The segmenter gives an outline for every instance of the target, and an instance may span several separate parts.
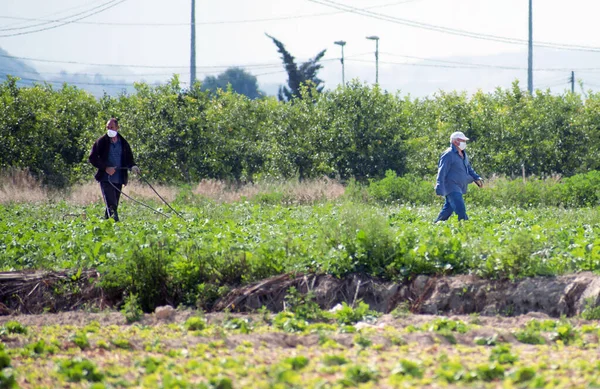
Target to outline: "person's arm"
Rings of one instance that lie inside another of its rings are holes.
[[[127,166],[127,168],[133,172],[133,173],[137,174],[141,173],[139,168],[135,163],[132,151],[130,146],[128,142],[124,140],[124,143],[128,157],[126,162]]]
[[[94,144],[90,153],[88,160],[93,166],[103,171],[105,171],[107,167],[107,166],[100,156],[99,150],[100,146],[99,145],[100,141],[99,140],[94,143]]]
[[[445,192],[446,194],[445,185],[446,177],[450,167],[450,153],[445,153],[440,159],[438,165],[438,171],[435,190],[437,195],[443,196]]]
[[[473,177],[474,181],[477,186],[482,187],[483,185],[483,179],[475,172],[470,163],[470,161],[469,160],[468,169],[468,173]]]

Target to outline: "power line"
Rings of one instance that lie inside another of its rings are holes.
[[[528,44],[527,40],[520,39],[489,34],[479,33],[460,29],[452,28],[406,19],[398,18],[353,7],[342,4],[329,0],[307,0],[314,3],[372,18],[397,24],[454,35],[467,37],[475,39],[494,41],[504,43],[524,45]],[[600,52],[600,47],[597,47],[549,42],[534,42],[534,46],[560,49],[564,50]]]
[[[463,69],[482,69],[486,68],[504,70],[527,70],[526,67],[507,66],[499,65],[493,65],[469,63],[456,61],[450,61],[430,59],[419,57],[391,54],[397,56],[423,60],[441,62],[441,64],[432,64],[413,62],[403,62],[381,61],[379,62],[383,64],[398,65],[422,67],[446,68]],[[534,71],[543,72],[547,72],[578,71],[578,69],[574,68],[534,68]],[[350,61],[357,62],[371,63],[371,60],[350,59]],[[600,70],[600,67],[595,69]]]
[[[73,61],[52,60],[28,57],[23,57],[0,54],[0,57],[9,58],[19,60],[36,62],[51,63],[92,66],[107,67],[122,67],[137,68],[160,69],[178,69],[182,68],[189,69],[189,66],[169,65],[147,65],[125,64],[108,64]],[[236,67],[252,69],[262,69],[273,68],[282,66],[281,62],[271,62],[269,63],[241,64],[215,65],[196,66],[197,69],[225,69],[233,67]],[[322,59],[321,62],[337,61],[338,58]],[[359,54],[354,54],[348,57],[356,57],[371,53],[361,53]]]
[[[46,17],[51,16],[63,13],[70,11],[74,9],[78,9],[87,7],[92,4],[95,3],[102,1],[103,0],[94,0],[90,2],[85,4],[79,4],[76,6],[67,8],[59,11],[53,12],[43,17]],[[8,17],[8,19],[13,19],[22,20],[21,22],[17,22],[5,25],[5,27],[13,26],[17,25],[21,25],[25,23],[25,21],[31,21],[31,19],[29,18],[16,18]],[[47,20],[37,19],[34,21],[45,21]]]
[[[0,37],[10,37],[24,35],[45,31],[52,29],[58,28],[68,24],[74,23],[76,21],[81,20],[94,15],[98,14],[116,6],[121,4],[128,0],[121,0],[114,3],[117,0],[113,0],[107,4],[111,5],[109,5],[90,14],[82,16],[72,21],[67,21],[61,24],[38,29],[34,30],[16,33],[0,35]],[[105,5],[99,6],[101,7]],[[109,3],[114,2],[111,4]]]
[[[42,21],[42,23],[19,27],[5,28],[0,28],[0,31],[10,31],[28,29],[45,25],[56,23],[61,23],[66,21],[71,18],[79,16],[103,7],[115,2],[117,0],[111,0],[98,6],[86,10],[73,15],[67,16],[63,18],[54,20],[33,19],[25,18],[18,18],[21,19],[26,19],[38,21]]]
[[[297,15],[268,18],[215,21],[195,22],[196,25],[211,25],[234,24],[241,24],[298,19],[341,14],[349,12],[347,11],[337,11],[333,12],[327,12]],[[75,24],[92,25],[121,26],[137,26],[160,27],[188,27],[190,22],[170,23],[136,23],[80,21],[74,21]],[[5,16],[0,15],[0,19],[5,19],[29,21],[35,21],[53,23],[63,22],[65,20],[57,19],[29,18],[25,17]],[[396,2],[361,8],[365,10],[370,9],[383,8],[412,2],[423,1],[421,0],[405,0]],[[1,32],[5,29],[0,29]]]

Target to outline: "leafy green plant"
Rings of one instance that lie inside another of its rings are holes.
[[[323,358],[322,363],[326,366],[338,366],[346,364],[349,362],[346,358],[340,355],[325,355]]]
[[[303,356],[297,356],[293,357],[290,357],[285,359],[283,362],[290,365],[293,370],[300,370],[307,366],[308,365],[310,361],[307,357]]]
[[[0,388],[5,389],[10,389],[17,388],[19,387],[17,383],[14,375],[14,371],[10,369],[2,369],[4,370],[0,370]]]
[[[253,328],[252,326],[251,319],[247,318],[233,318],[226,320],[223,324],[223,328],[227,329],[236,330],[243,334],[247,334],[251,333]]]
[[[344,375],[346,379],[341,382],[345,386],[357,386],[358,384],[365,383],[372,381],[377,381],[379,377],[379,372],[375,369],[367,366],[361,365],[351,365],[346,369]]]
[[[353,324],[360,321],[375,321],[380,314],[379,312],[374,311],[370,310],[369,305],[361,301],[356,308],[353,308],[344,302],[342,303],[342,307],[335,312],[335,318],[340,324],[344,324],[348,325]]]
[[[11,360],[11,359],[8,354],[4,351],[0,351],[0,370],[10,366]]]
[[[401,359],[399,364],[392,372],[393,375],[397,375],[408,376],[415,378],[422,378],[424,373],[423,367],[419,363],[405,359]]]
[[[277,328],[282,330],[286,332],[301,332],[307,329],[308,325],[306,321],[301,319],[297,318],[293,313],[284,311],[277,314],[273,321],[273,325]]]
[[[125,318],[127,323],[131,323],[139,321],[143,316],[143,310],[141,309],[137,295],[133,293],[131,293],[125,297],[123,307],[122,305],[121,312]]]
[[[26,326],[23,325],[17,321],[7,321],[3,326],[6,332],[6,333],[13,334],[27,334],[28,330]]]
[[[285,297],[286,308],[293,312],[298,319],[309,321],[320,321],[325,320],[328,316],[326,312],[322,311],[318,304],[314,301],[315,297],[313,292],[311,291],[304,295],[299,292],[295,287],[290,287]]]
[[[560,340],[565,344],[569,344],[576,340],[576,339],[580,337],[579,333],[569,322],[559,324],[556,329],[550,336],[551,340]]]
[[[361,349],[365,349],[369,347],[373,344],[372,340],[365,336],[359,333],[354,338],[354,343],[360,347]]]
[[[207,322],[205,318],[200,316],[193,316],[189,318],[188,318],[184,324],[184,327],[189,331],[199,331],[205,329],[207,326]]]
[[[78,332],[74,334],[71,338],[74,343],[81,349],[83,350],[89,348],[90,344],[87,335],[87,333],[82,331],[83,332]]]
[[[500,364],[514,364],[519,358],[515,355],[511,353],[511,347],[507,344],[502,344],[493,348],[490,355],[490,362],[497,362]]]
[[[581,317],[586,320],[600,320],[600,306],[595,305],[595,302],[593,298],[590,298],[585,300],[584,308],[581,313]]]
[[[65,360],[59,363],[59,373],[65,376],[70,382],[79,382],[83,380],[91,382],[100,382],[104,380],[104,373],[100,372],[96,365],[90,360],[83,358],[75,358],[71,359]]]
[[[490,363],[488,364],[481,364],[475,367],[475,373],[478,379],[485,381],[489,381],[498,380],[504,378],[505,372],[505,368],[501,364],[497,363]]]
[[[530,329],[526,329],[521,331],[516,331],[514,334],[516,338],[519,342],[527,344],[540,345],[546,343],[545,339],[540,332],[535,330]]]
[[[122,349],[128,350],[132,348],[131,342],[127,339],[123,337],[118,337],[111,339],[111,343],[116,347]]]

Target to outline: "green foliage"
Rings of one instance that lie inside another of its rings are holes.
[[[188,318],[184,324],[184,327],[189,331],[199,331],[204,329],[207,327],[207,323],[205,318],[203,317],[197,316],[193,316],[189,318]]]
[[[297,318],[293,313],[284,311],[277,314],[273,320],[273,325],[277,328],[286,332],[294,333],[295,332],[302,332],[307,329],[308,324],[305,320]]]
[[[340,366],[348,363],[348,360],[344,357],[340,355],[326,355],[323,357],[323,361],[322,361],[325,366]]]
[[[230,69],[215,79],[205,79],[205,87],[230,81],[233,88],[214,94],[204,90],[199,83],[183,91],[177,77],[162,85],[137,84],[135,93],[98,99],[72,86],[65,85],[58,89],[48,85],[18,87],[13,77],[0,84],[0,133],[3,143],[0,147],[0,169],[25,169],[54,187],[64,187],[92,176],[94,170],[86,160],[93,141],[104,133],[104,124],[111,115],[120,118],[121,132],[133,146],[138,163],[151,179],[169,182],[195,183],[205,178],[231,179],[240,182],[263,178],[306,178],[326,175],[362,181],[384,178],[387,171],[395,172],[399,177],[385,177],[386,182],[372,189],[374,197],[386,201],[414,202],[431,201],[433,194],[427,181],[419,178],[434,176],[439,156],[448,143],[448,135],[457,130],[464,131],[471,140],[469,152],[476,170],[485,176],[521,177],[523,168],[527,176],[543,177],[521,185],[518,180],[497,183],[496,189],[472,191],[473,203],[495,205],[509,204],[536,205],[595,206],[599,200],[598,183],[600,173],[571,177],[600,169],[599,105],[600,94],[592,93],[584,99],[574,94],[556,95],[540,91],[531,96],[523,93],[518,85],[488,93],[440,92],[429,98],[417,99],[387,93],[379,88],[354,81],[335,90],[322,92],[321,80],[317,77],[323,52],[300,66],[279,41],[273,39],[283,56],[284,65],[289,76],[288,87],[283,88],[281,98],[292,103],[277,102],[274,98],[254,99],[236,93],[238,80],[246,80],[242,93],[255,94],[252,77],[239,69]],[[552,182],[557,174],[565,177],[557,191]]]
[[[579,331],[573,327],[571,323],[567,322],[563,322],[558,325],[557,326],[555,331],[551,333],[550,338],[555,341],[559,340],[566,344],[570,344],[574,341],[580,337]]]
[[[545,338],[541,335],[539,331],[534,330],[530,329],[526,329],[521,331],[516,331],[514,334],[516,338],[519,342],[527,344],[540,345],[546,343]]]
[[[79,382],[83,380],[91,382],[100,382],[104,380],[104,373],[100,372],[96,365],[90,360],[83,358],[72,358],[74,359],[65,360],[59,363],[59,373],[65,376],[70,382]]]
[[[584,308],[581,313],[581,317],[586,320],[600,320],[600,306],[596,305],[594,300],[593,298],[585,299],[585,303]]]
[[[425,324],[421,327],[425,331],[432,331],[441,333],[448,332],[457,332],[463,334],[469,331],[469,326],[465,323],[460,320],[452,320],[444,317],[442,318],[436,319],[431,322]]]
[[[11,359],[8,354],[4,351],[0,351],[0,370],[10,366],[11,360]]]
[[[497,362],[500,364],[513,364],[518,360],[518,356],[511,353],[511,347],[507,344],[503,344],[497,346],[492,349],[490,356],[490,362]]]
[[[368,366],[360,365],[350,365],[345,371],[345,379],[341,381],[343,386],[357,386],[360,384],[378,380],[379,376],[379,372],[375,369]]]
[[[316,91],[321,92],[323,88],[321,80],[317,78],[317,73],[323,66],[318,63],[324,55],[326,50],[321,51],[312,59],[298,66],[295,61],[294,57],[286,50],[284,45],[278,40],[270,35],[266,34],[274,43],[277,47],[279,52],[282,56],[283,64],[285,69],[288,74],[288,87],[282,86],[279,91],[279,101],[291,101],[295,98],[302,98],[300,91],[301,87],[309,83],[313,85]]]
[[[492,363],[488,364],[481,364],[475,367],[475,373],[478,379],[482,380],[487,382],[504,378],[505,368],[501,364],[497,363]]]
[[[423,368],[420,363],[405,359],[401,359],[399,364],[392,372],[392,374],[396,375],[409,376],[415,378],[422,378],[424,373]]]
[[[223,328],[227,329],[236,330],[243,334],[248,334],[252,332],[252,326],[251,319],[247,318],[232,318],[227,320],[223,324]]]
[[[528,382],[535,378],[536,374],[536,370],[535,369],[531,367],[523,366],[524,367],[519,367],[517,370],[512,373],[512,379],[517,383],[521,383]]]
[[[285,297],[286,309],[294,313],[296,318],[310,322],[313,321],[324,321],[328,316],[326,312],[324,312],[314,300],[315,298],[314,293],[311,291],[304,295],[299,292],[295,287],[290,287]]]
[[[72,340],[79,348],[83,350],[89,348],[90,344],[87,335],[87,333],[83,332],[77,332],[72,336]]]
[[[58,342],[54,341],[50,342],[46,342],[45,339],[41,339],[33,343],[28,344],[23,350],[23,355],[32,356],[44,356],[50,354],[50,355],[55,354],[59,351],[59,346]]]
[[[293,357],[285,358],[284,363],[290,365],[293,370],[300,370],[307,366],[308,365],[310,361],[307,357],[303,356],[297,356]]]
[[[360,321],[374,321],[381,313],[374,311],[370,309],[369,305],[361,301],[356,308],[353,308],[344,302],[343,301],[341,309],[337,310],[334,315],[337,322],[341,324],[346,324],[348,325],[356,323]]]
[[[369,347],[373,344],[373,341],[366,336],[360,333],[354,337],[354,343],[362,349],[365,349]]]
[[[139,321],[143,316],[143,311],[140,307],[139,299],[136,294],[132,293],[125,297],[123,307],[122,305],[121,312],[125,318],[127,323],[131,323]]]
[[[7,321],[3,326],[7,334],[27,334],[28,332],[28,328],[17,321]]]
[[[216,93],[218,89],[227,90],[230,88],[234,92],[245,96],[251,99],[255,99],[260,97],[261,93],[258,88],[257,78],[243,69],[236,67],[232,67],[217,76],[206,76],[202,82],[202,89]]]
[[[131,342],[127,339],[123,337],[116,337],[118,338],[111,339],[111,343],[116,347],[120,349],[128,350],[132,348]]]
[[[13,370],[7,369],[3,369],[5,370],[0,370],[0,389],[9,389],[18,388],[19,386],[16,381]]]

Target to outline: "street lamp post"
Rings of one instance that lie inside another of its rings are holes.
[[[377,41],[376,42],[376,49],[375,53],[376,65],[376,84],[378,84],[378,47],[379,37],[377,36],[367,36],[366,39],[373,40]]]
[[[346,42],[341,40],[339,41],[335,41],[334,44],[341,46],[341,50],[342,56],[341,55],[342,73],[342,82],[345,87],[345,78],[344,59],[344,47],[346,43]]]

